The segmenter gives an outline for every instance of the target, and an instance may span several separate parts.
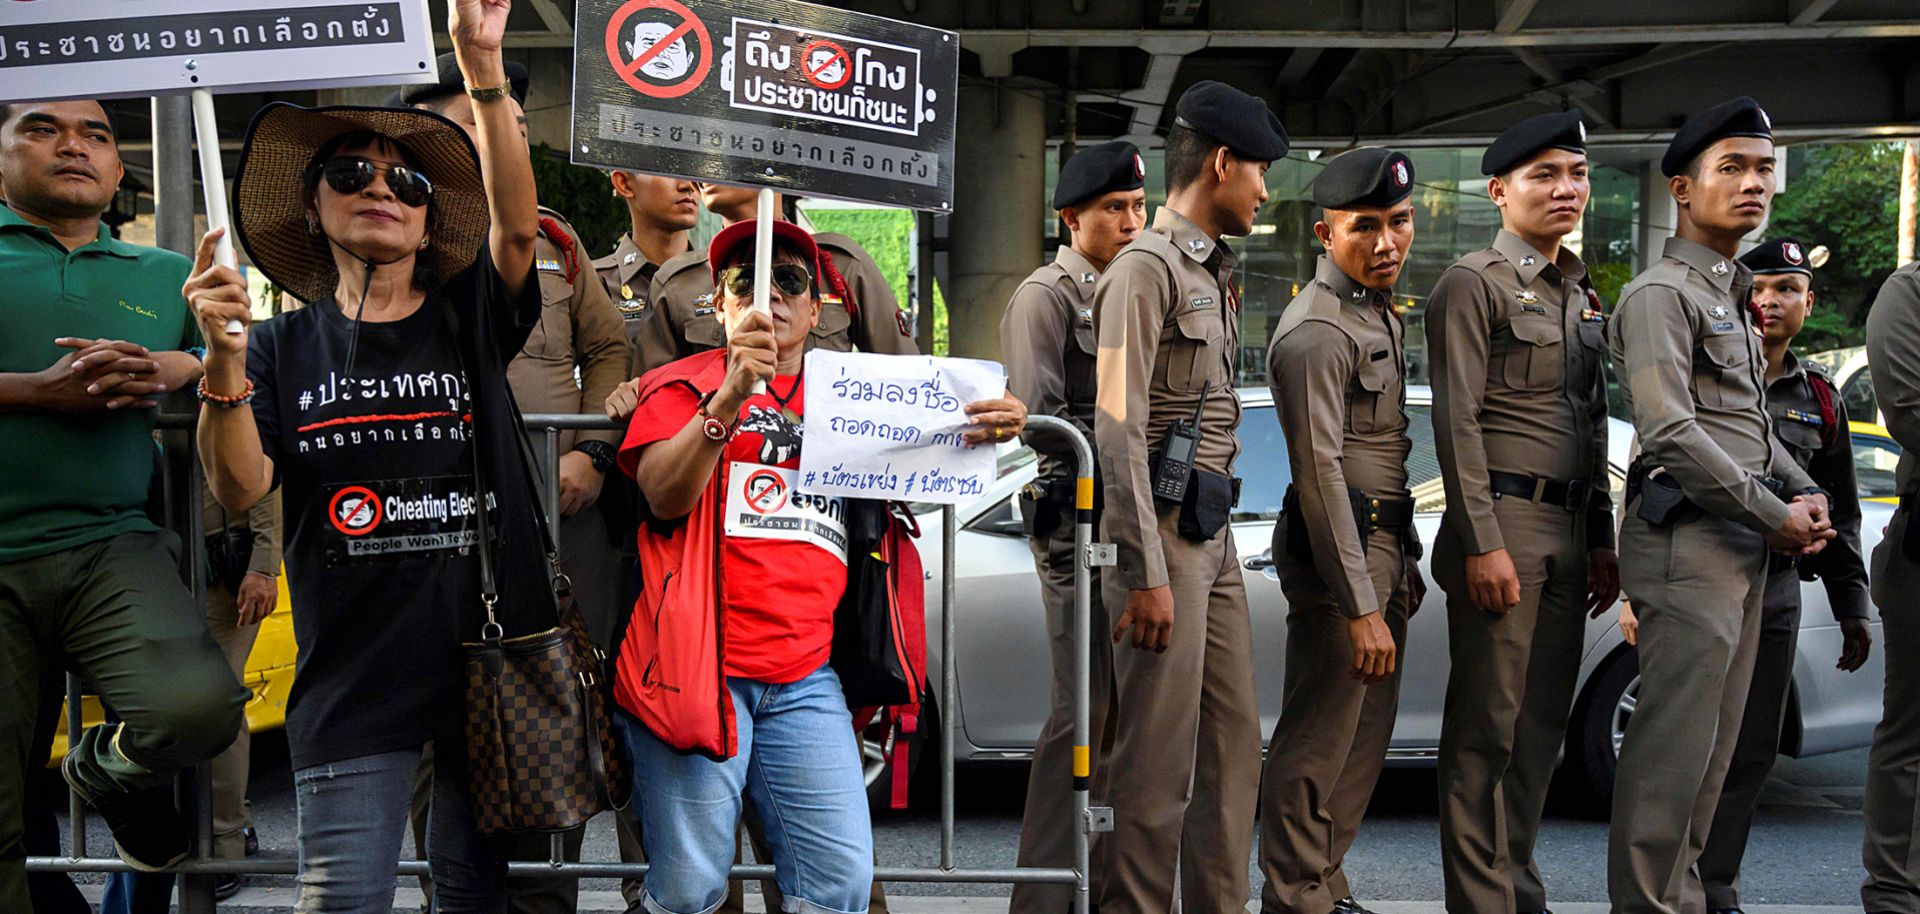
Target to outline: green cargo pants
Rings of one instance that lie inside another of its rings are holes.
[[[177,768],[214,757],[235,739],[249,692],[238,683],[206,627],[202,612],[178,576],[179,539],[169,531],[129,533],[44,556],[0,565],[0,849],[0,911],[29,911],[24,865],[22,799],[28,774],[47,760],[29,756],[47,666],[74,669],[118,714],[124,723],[89,728],[72,748],[78,780],[93,793],[130,792],[168,782]]]

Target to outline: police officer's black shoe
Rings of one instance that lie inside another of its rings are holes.
[[[76,756],[68,755],[62,762],[62,775],[77,796],[99,813],[111,831],[118,856],[136,870],[147,872],[159,871],[183,861],[190,852],[190,835],[188,824],[175,807],[171,787],[158,786],[128,793],[118,792],[92,792],[79,782],[75,769]]]
[[[243,829],[244,841],[244,854],[248,857],[256,856],[259,852],[259,845],[257,833],[253,826],[248,826]]]
[[[1552,910],[1543,908],[1537,911],[1527,912],[1521,912],[1521,914],[1553,914]]]
[[[1335,902],[1330,914],[1373,914],[1375,913],[1363,907],[1350,895]]]
[[[1727,908],[1709,908],[1709,914],[1744,914],[1743,910],[1736,906]]]
[[[242,877],[238,874],[226,874],[218,877],[213,893],[216,900],[227,900],[238,894],[242,886]]]

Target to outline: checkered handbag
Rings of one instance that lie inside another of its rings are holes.
[[[486,510],[477,511],[484,622],[479,641],[464,643],[466,728],[469,780],[476,830],[483,835],[517,832],[559,832],[579,826],[599,812],[625,806],[630,788],[622,755],[613,741],[607,705],[609,692],[601,680],[605,655],[591,639],[573,600],[570,581],[561,570],[557,545],[542,511],[535,511],[551,575],[556,626],[533,634],[507,638],[496,617],[498,596]],[[530,493],[535,490],[519,410],[508,392]],[[477,491],[486,488],[475,434],[473,461]]]

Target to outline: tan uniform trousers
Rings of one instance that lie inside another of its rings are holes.
[[[1369,537],[1366,551],[1369,578],[1381,600],[1382,612],[1401,659],[1390,678],[1369,687],[1352,678],[1353,651],[1348,633],[1348,617],[1330,595],[1311,562],[1294,557],[1288,549],[1287,520],[1282,517],[1273,552],[1289,607],[1282,711],[1269,746],[1260,794],[1261,836],[1260,866],[1267,882],[1262,895],[1262,914],[1326,914],[1338,900],[1353,894],[1342,862],[1356,835],[1383,765],[1395,722],[1411,601],[1404,580],[1407,564],[1396,531],[1379,529]]]
[[[1797,571],[1790,569],[1768,575],[1764,591],[1761,629],[1752,679],[1736,745],[1713,817],[1708,839],[1697,863],[1698,880],[1688,879],[1689,891],[1682,908],[1692,912],[1740,907],[1739,873],[1763,788],[1777,759],[1796,653],[1801,613],[1801,582]],[[1691,891],[1696,883],[1702,887],[1704,896]]]
[[[1916,823],[1920,823],[1920,607],[1914,596],[1920,593],[1920,565],[1902,556],[1909,511],[1894,514],[1886,537],[1874,552],[1870,578],[1883,623],[1885,679],[1883,718],[1875,730],[1869,761],[1864,805],[1865,827],[1863,861],[1868,874],[1860,893],[1866,911],[1920,914],[1920,842],[1915,836]]]
[[[251,825],[251,807],[247,797],[250,763],[250,732],[244,718],[235,741],[211,761],[214,854],[216,858],[235,859],[244,857],[245,839],[244,830]],[[206,622],[208,629],[238,680],[246,682],[244,670],[259,630],[258,625],[239,626],[234,593],[214,583],[206,589]]]
[[[1244,586],[1230,527],[1203,544],[1184,539],[1177,531],[1179,511],[1161,504],[1157,527],[1167,563],[1175,609],[1171,645],[1164,654],[1134,648],[1129,636],[1113,648],[1117,690],[1114,737],[1107,786],[1116,814],[1115,830],[1106,836],[1095,870],[1107,873],[1098,902],[1104,914],[1166,914],[1174,909],[1176,867],[1183,914],[1230,914],[1244,911],[1249,893],[1248,871],[1260,760],[1260,732],[1252,662],[1251,627]],[[1108,633],[1124,611],[1127,589],[1116,574],[1102,579]]]
[[[1698,877],[1692,871],[1706,840],[1739,732],[1758,646],[1767,552],[1762,535],[1735,522],[1711,516],[1654,529],[1637,517],[1638,499],[1628,503],[1621,531],[1622,584],[1638,617],[1640,680],[1636,710],[1628,722],[1615,781],[1609,844],[1608,890],[1615,914],[1672,914],[1682,909],[1681,899]]]
[[[1074,835],[1080,826],[1073,809],[1074,640],[1073,636],[1075,533],[1071,512],[1064,512],[1063,521],[1044,542],[1028,538],[1040,577],[1053,674],[1051,712],[1036,741],[1026,797],[1017,861],[1021,867],[1074,867]],[[1090,569],[1091,614],[1089,740],[1093,761],[1090,805],[1106,805],[1107,760],[1112,750],[1113,646],[1101,606],[1099,569]],[[1062,914],[1070,908],[1074,893],[1073,886],[1017,884],[1012,889],[1009,914]],[[1089,874],[1090,898],[1097,900],[1103,887],[1102,872],[1095,866]],[[1096,859],[1100,848],[1095,848],[1089,859]]]
[[[1469,596],[1462,542],[1452,526],[1444,524],[1436,538],[1432,568],[1435,583],[1446,592],[1451,664],[1438,757],[1441,847],[1447,911],[1469,914],[1540,911],[1547,907],[1545,889],[1533,852],[1552,774],[1562,745],[1584,645],[1588,560],[1582,515],[1512,496],[1494,499],[1494,515],[1519,579],[1520,604],[1502,615],[1475,608]]]

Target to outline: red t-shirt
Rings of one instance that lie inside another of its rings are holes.
[[[726,475],[725,533],[722,548],[723,632],[725,675],[775,683],[795,682],[816,670],[830,658],[834,613],[846,587],[844,500],[803,494],[796,491],[802,429],[782,413],[803,414],[803,380],[798,376],[781,375],[769,382],[767,392],[750,398],[740,412],[740,424],[720,459]],[[688,385],[676,383],[659,387],[637,406],[621,450],[626,451],[675,436],[697,411],[699,398]],[[690,358],[713,358],[707,352]]]

